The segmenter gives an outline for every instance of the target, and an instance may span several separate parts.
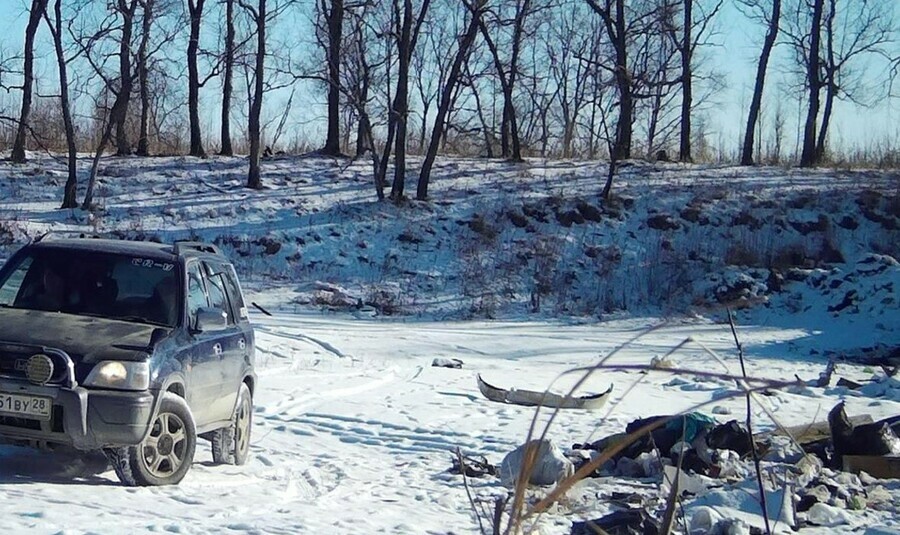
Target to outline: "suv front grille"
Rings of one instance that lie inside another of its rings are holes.
[[[45,423],[39,420],[28,418],[4,415],[0,415],[0,426],[39,431],[44,430],[56,433],[64,433],[64,416],[63,407],[59,405],[52,406],[51,420]],[[46,429],[42,426],[47,425]]]
[[[6,416],[0,415],[0,426],[4,426],[41,431],[41,423],[39,420],[10,416]]]

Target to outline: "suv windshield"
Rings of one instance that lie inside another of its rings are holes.
[[[13,308],[59,312],[173,327],[178,323],[181,299],[175,263],[149,258],[142,258],[90,251],[46,249],[32,251],[18,258],[0,282],[0,306]]]

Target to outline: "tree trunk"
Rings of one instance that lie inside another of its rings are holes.
[[[616,83],[620,94],[619,115],[616,130],[616,141],[614,149],[615,161],[631,158],[633,110],[633,98],[630,73],[628,69],[626,29],[624,10],[624,0],[617,0],[616,5],[617,12],[615,21],[616,31],[614,45],[616,52]]]
[[[467,65],[466,67],[467,76],[473,95],[476,107],[476,112],[482,126],[482,132],[484,137],[485,147],[485,157],[493,159],[492,134],[485,118],[484,110],[481,101],[474,79]]]
[[[61,209],[72,209],[77,207],[76,191],[77,187],[77,150],[68,92],[68,83],[66,59],[62,41],[62,29],[61,0],[56,0],[54,7],[54,22],[51,22],[49,17],[45,11],[45,20],[52,35],[57,61],[60,92],[60,102],[64,125],[67,147],[67,165],[68,175],[64,190]]]
[[[22,98],[21,109],[11,156],[11,161],[15,163],[24,163],[26,159],[26,140],[28,133],[28,124],[30,116],[32,97],[34,53],[34,41],[36,32],[42,16],[46,10],[47,0],[32,0],[29,18],[26,28],[23,73]]]
[[[138,54],[138,69],[140,100],[141,108],[139,135],[137,151],[137,155],[142,156],[149,156],[149,114],[150,102],[148,82],[147,51],[153,17],[153,12],[154,0],[145,0],[143,13],[141,41]]]
[[[188,73],[188,95],[190,142],[189,155],[199,157],[206,157],[202,144],[202,140],[199,113],[199,84],[198,57],[201,23],[205,0],[188,0],[188,4],[190,19],[190,33],[187,51]]]
[[[260,123],[262,103],[264,91],[264,64],[266,45],[265,39],[266,19],[266,0],[259,0],[256,16],[257,36],[257,46],[254,79],[254,91],[252,96],[248,126],[250,141],[249,169],[247,187],[254,189],[263,189],[260,174]]]
[[[378,200],[384,200],[385,197],[384,192],[387,182],[387,171],[388,163],[391,153],[394,140],[396,125],[396,115],[394,112],[394,100],[390,100],[391,78],[391,67],[392,61],[390,55],[391,49],[388,45],[386,52],[386,56],[384,64],[386,68],[385,79],[385,94],[391,104],[388,110],[388,129],[382,155],[376,167],[375,178],[376,191]]]
[[[816,145],[817,140],[816,133],[816,126],[818,117],[820,92],[822,85],[819,60],[822,16],[824,0],[814,0],[812,21],[810,30],[811,34],[808,62],[807,80],[809,88],[809,97],[808,110],[804,130],[803,145],[800,166],[805,167],[815,166],[817,162]]]
[[[397,86],[394,104],[394,112],[396,116],[395,161],[394,177],[390,197],[393,201],[399,201],[403,198],[405,182],[408,111],[408,92],[409,68],[411,53],[412,6],[412,0],[404,0],[404,9],[398,51],[399,57]]]
[[[530,11],[530,4],[531,0],[523,0],[522,4],[517,14],[515,23],[508,88],[508,93],[505,98],[506,102],[505,107],[508,118],[511,146],[511,160],[518,162],[522,161],[520,141],[517,118],[513,100],[514,92],[518,71],[518,64],[524,32],[524,27],[526,19]]]
[[[428,149],[421,169],[417,187],[417,200],[426,200],[428,196],[428,187],[430,179],[430,173],[436,157],[446,118],[452,104],[455,87],[464,63],[481,25],[485,0],[478,0],[477,4],[471,8],[472,16],[465,34],[460,43],[445,85],[442,91],[435,121]]]
[[[759,117],[768,62],[778,34],[781,9],[781,0],[773,0],[772,18],[769,22],[769,27],[764,42],[757,69],[754,91],[750,107],[742,151],[741,165],[753,165],[753,148],[756,125]]]
[[[829,12],[826,24],[826,67],[825,65],[826,78],[825,82],[826,96],[825,105],[823,110],[821,127],[818,136],[816,148],[816,162],[822,162],[825,154],[825,146],[830,119],[837,90],[837,83],[835,79],[836,73],[836,69],[834,55],[834,21],[836,14],[836,0],[829,0]]]
[[[233,152],[230,129],[230,112],[233,87],[233,72],[235,57],[234,0],[226,0],[226,28],[225,49],[221,119],[221,145],[220,156],[232,156]]]
[[[355,154],[357,158],[361,157],[369,150],[374,150],[371,142],[368,137],[368,134],[371,129],[368,116],[365,112],[360,114],[358,122],[356,144]]]
[[[479,27],[491,53],[501,86],[501,90],[504,97],[503,111],[501,125],[501,157],[521,162],[521,156],[518,138],[518,129],[515,111],[512,104],[512,88],[511,83],[514,79],[512,72],[508,78],[504,71],[498,48],[491,37],[486,25],[479,15]]]
[[[693,0],[684,0],[684,34],[681,48],[682,84],[681,120],[679,154],[679,162],[692,162],[691,147],[691,117],[692,95],[692,70],[691,66],[692,52],[692,16]]]
[[[115,124],[116,110],[116,105],[119,100],[118,97],[109,116],[93,159],[86,190],[85,197],[81,206],[81,209],[86,211],[91,209],[92,205],[93,192],[95,185],[100,161],[108,143],[111,140],[112,130]]]
[[[615,0],[615,16],[607,9],[600,6],[596,0],[587,0],[588,4],[603,20],[615,52],[615,81],[619,97],[619,115],[617,121],[615,139],[610,157],[616,161],[630,158],[632,141],[634,105],[633,94],[631,83],[631,74],[628,67],[627,46],[627,27],[625,17],[624,0]]]
[[[375,177],[377,196],[380,201],[385,199],[384,191],[387,183],[387,169],[392,147],[396,133],[396,118],[392,111],[388,124],[388,130],[382,157],[379,162],[378,170]]]
[[[328,49],[327,53],[328,69],[328,94],[327,98],[328,116],[327,135],[326,142],[320,153],[335,156],[340,155],[340,71],[342,30],[344,10],[344,0],[331,0],[331,8],[327,14],[328,34]]]
[[[118,9],[122,17],[122,33],[119,50],[119,66],[120,86],[116,101],[120,105],[119,112],[115,116],[116,139],[117,155],[124,156],[131,153],[131,148],[126,127],[127,113],[133,87],[133,82],[131,68],[131,45],[134,17],[138,1],[132,0],[130,4],[125,0],[118,0]]]

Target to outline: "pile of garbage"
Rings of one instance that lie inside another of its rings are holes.
[[[468,475],[496,475],[507,488],[513,489],[522,474],[528,473],[530,485],[553,486],[583,473],[589,478],[632,478],[659,482],[664,495],[670,493],[673,486],[687,518],[689,533],[756,533],[760,529],[736,518],[724,518],[720,511],[729,508],[763,516],[758,483],[764,481],[767,517],[797,530],[805,526],[838,526],[853,523],[858,511],[893,508],[891,496],[880,478],[900,478],[900,415],[875,422],[868,416],[848,417],[842,401],[831,410],[827,422],[752,435],[737,419],[721,423],[711,416],[698,412],[676,415],[660,415],[634,420],[621,432],[587,444],[574,444],[567,452],[548,439],[532,440],[505,456],[499,468],[468,471]],[[574,523],[571,534],[605,532],[645,534],[658,533],[665,501],[634,500],[603,517]],[[757,479],[757,462],[764,477]]]

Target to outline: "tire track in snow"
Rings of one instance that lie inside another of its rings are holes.
[[[276,403],[274,407],[270,410],[264,407],[258,407],[257,412],[266,420],[291,421],[293,417],[322,402],[351,396],[380,388],[395,381],[397,377],[393,370],[389,370],[388,374],[366,382],[362,384],[320,392],[314,394],[297,396],[292,391],[287,397]],[[353,374],[358,377],[362,375]]]
[[[337,348],[329,343],[316,338],[301,334],[291,334],[280,332],[271,328],[259,325],[254,325],[255,330],[268,335],[295,341],[300,341],[316,345],[328,352],[340,358],[346,358],[353,359],[353,357],[342,352]]]
[[[370,446],[383,447],[391,450],[416,453],[454,452],[457,447],[473,452],[506,453],[509,446],[506,442],[482,436],[475,436],[439,429],[428,429],[421,427],[412,427],[371,419],[364,419],[321,413],[310,413],[304,416],[292,419],[291,422],[307,425],[315,432],[334,435],[339,441],[347,443],[357,443]]]

